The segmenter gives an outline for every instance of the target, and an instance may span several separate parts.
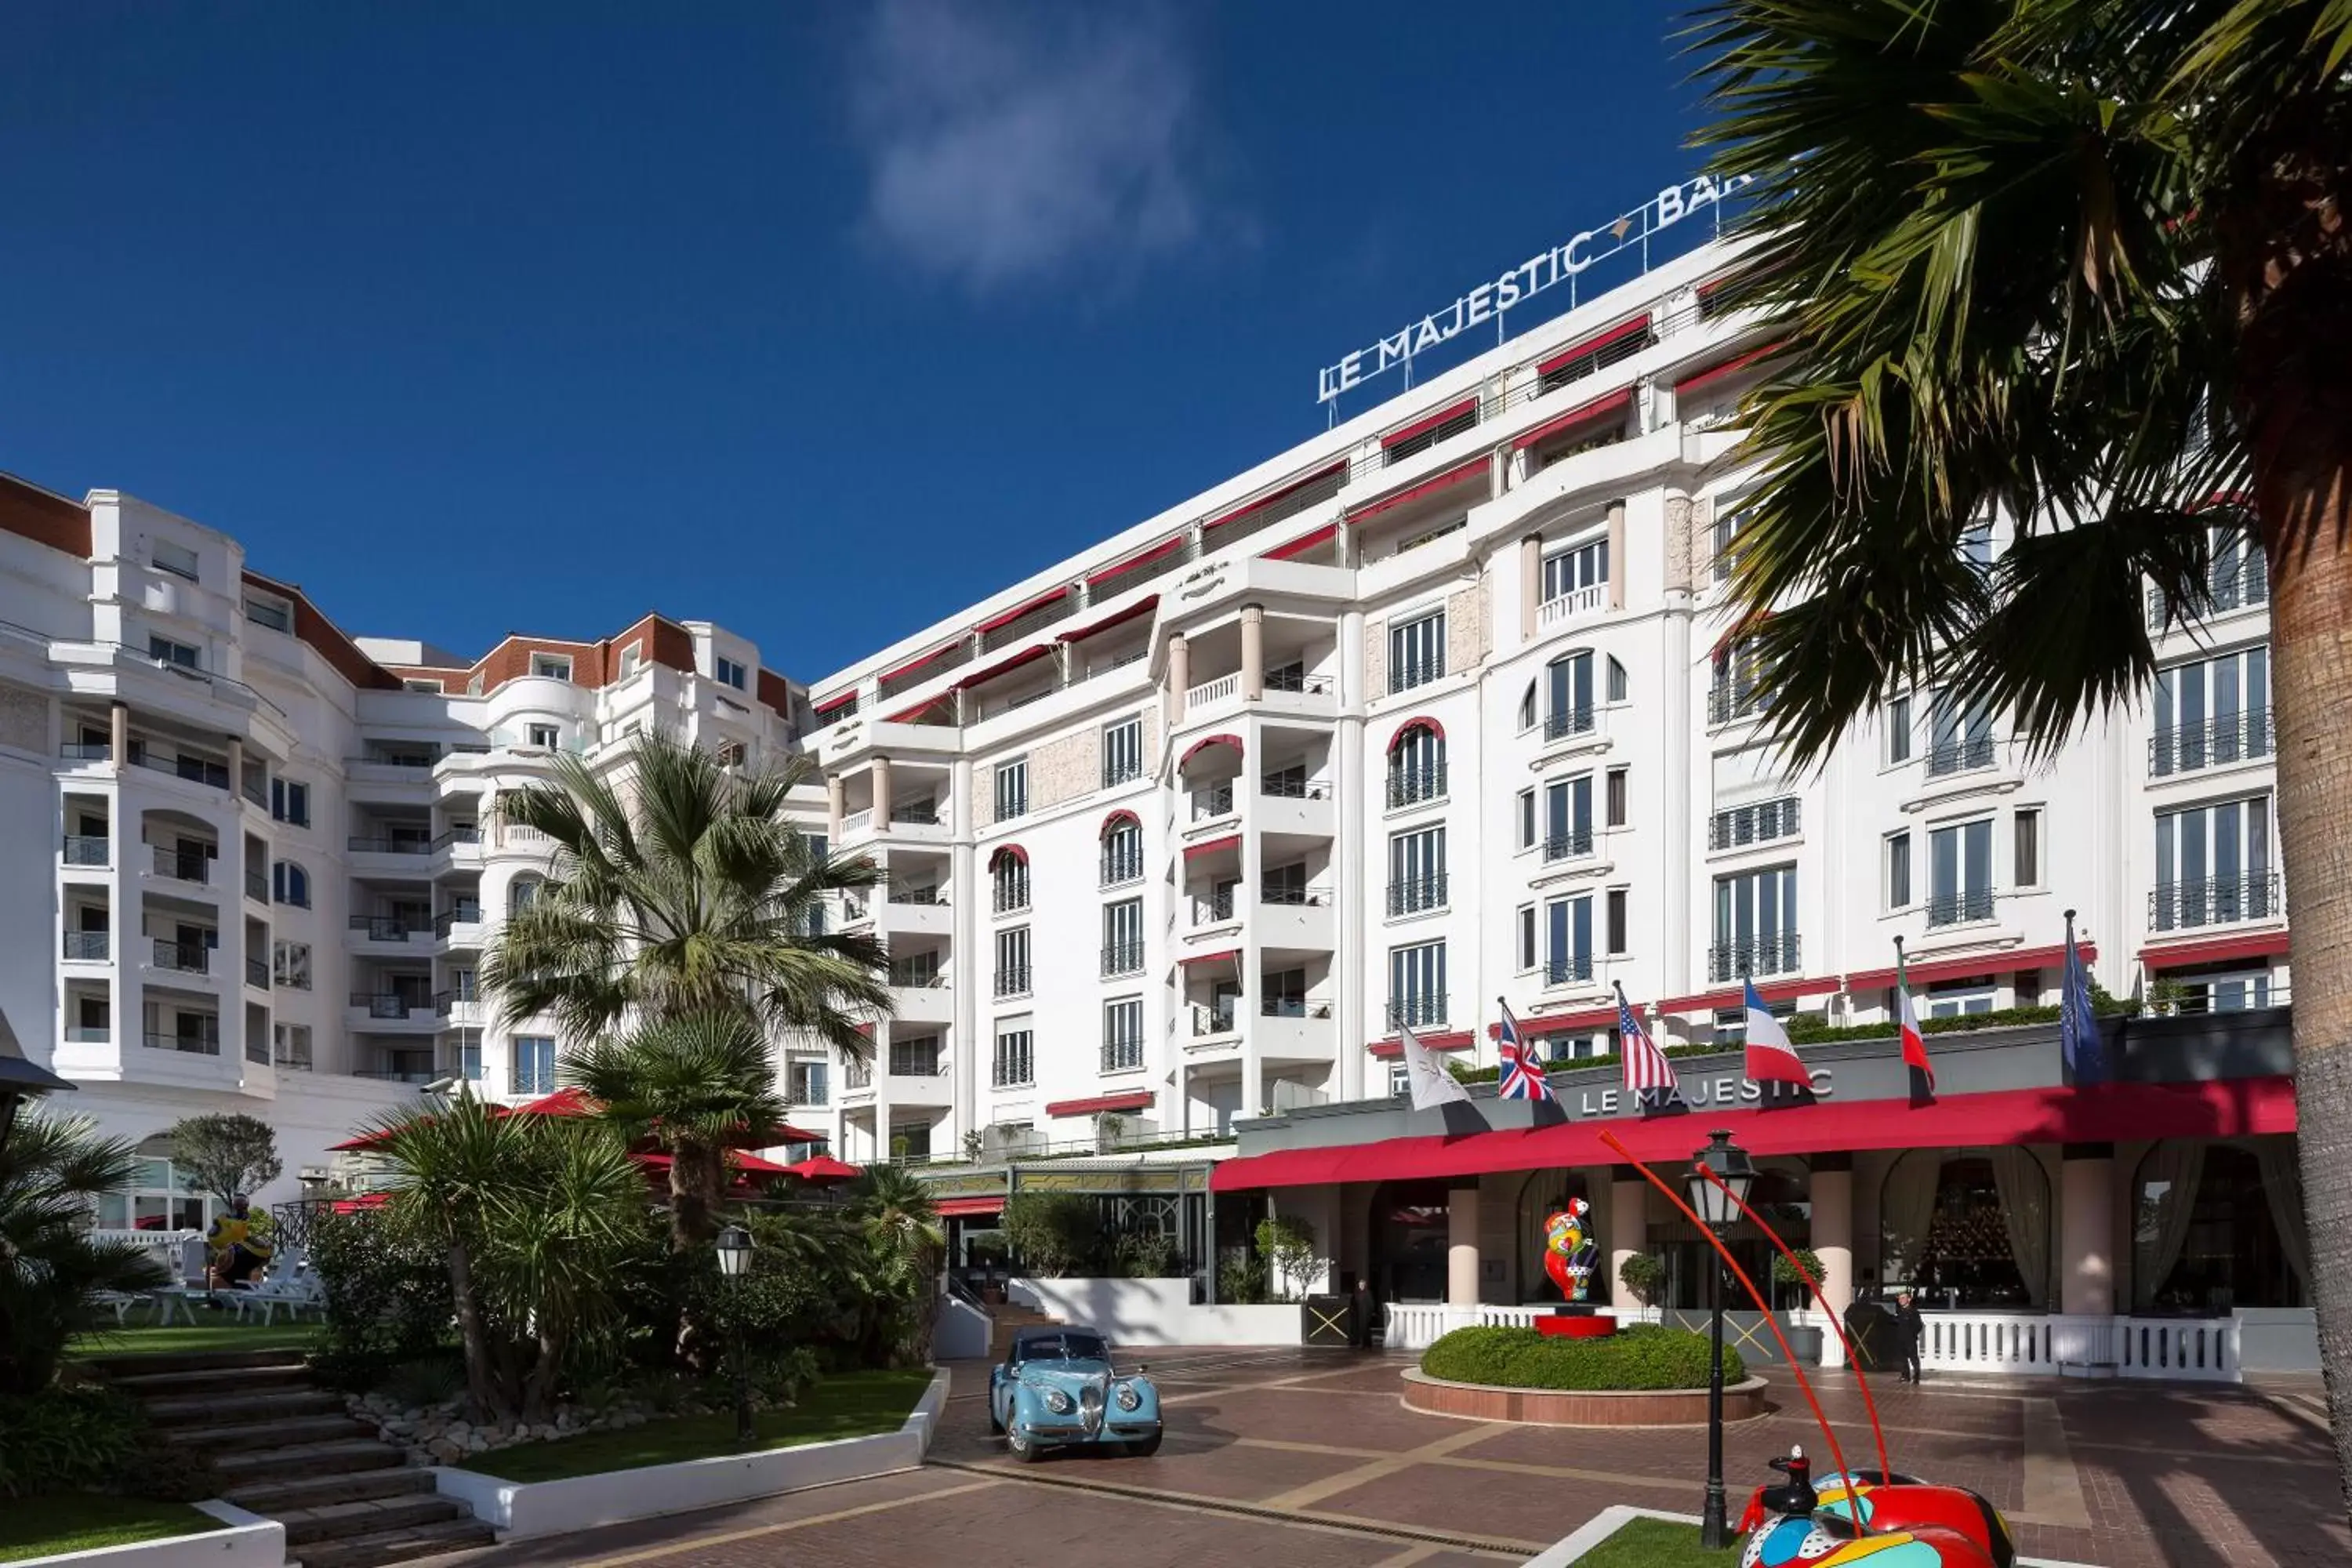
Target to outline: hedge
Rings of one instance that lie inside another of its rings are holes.
[[[1706,1386],[1708,1341],[1697,1333],[1647,1324],[1626,1326],[1610,1337],[1584,1340],[1546,1337],[1534,1328],[1495,1326],[1467,1327],[1444,1334],[1423,1355],[1422,1371],[1430,1377],[1475,1384],[1558,1390],[1685,1390]],[[1726,1384],[1736,1384],[1748,1374],[1738,1352],[1726,1348],[1723,1364]]]

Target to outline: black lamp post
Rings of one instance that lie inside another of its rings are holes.
[[[733,1363],[734,1397],[738,1444],[748,1447],[756,1438],[748,1373],[743,1347],[740,1300],[735,1299],[739,1283],[749,1272],[753,1244],[750,1234],[741,1226],[730,1225],[721,1230],[715,1240],[722,1277],[729,1281],[731,1359]]]
[[[23,1101],[34,1096],[61,1090],[75,1090],[77,1085],[20,1057],[0,1051],[0,1149],[5,1149]]]
[[[1710,1327],[1707,1476],[1701,1526],[1702,1549],[1722,1549],[1728,1544],[1723,1471],[1723,1315],[1720,1260],[1709,1247],[1704,1250]],[[1691,1205],[1708,1227],[1720,1235],[1740,1215],[1737,1201],[1744,1202],[1753,1180],[1754,1171],[1746,1151],[1732,1143],[1727,1131],[1712,1131],[1710,1144],[1696,1152],[1688,1184]],[[1721,1179],[1723,1186],[1708,1179],[1706,1171]]]

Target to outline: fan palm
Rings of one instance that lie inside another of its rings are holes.
[[[2144,584],[2167,621],[2200,616],[2239,539],[2259,542],[2271,584],[2278,803],[2292,929],[2300,1142],[2323,1358],[2336,1373],[2334,1427],[2343,1477],[2352,1485],[2352,923],[2342,823],[2352,815],[2352,661],[2339,630],[2352,622],[2352,230],[2345,207],[2352,178],[2352,5],[2328,0],[1717,0],[1700,9],[1691,37],[1720,118],[1700,135],[1718,175],[1753,177],[1759,200],[1732,233],[1745,247],[1724,297],[1776,326],[1781,347],[1741,413],[1759,480],[1731,574],[1743,652],[1771,699],[1765,722],[1800,763],[1816,761],[1885,699],[1929,683],[2008,715],[2036,754],[2047,754],[2092,715],[2134,699],[2156,669]],[[1989,573],[1963,560],[1962,533],[1997,507],[2019,521],[2015,544]]]
[[[725,1154],[729,1148],[768,1144],[789,1110],[785,1097],[777,1091],[771,1056],[757,1020],[738,1008],[655,1018],[627,1035],[597,1040],[572,1053],[563,1066],[567,1078],[597,1101],[633,1142],[648,1138],[670,1156],[670,1219],[673,1247],[682,1253],[710,1238],[726,1183]]]
[[[784,814],[790,795],[811,778],[805,761],[751,771],[722,764],[713,754],[662,734],[637,737],[617,781],[573,756],[557,759],[558,784],[511,792],[499,804],[508,823],[541,831],[556,846],[550,875],[530,902],[514,911],[493,937],[481,973],[509,1025],[551,1014],[571,1044],[594,1039],[631,1016],[647,1019],[721,1009],[740,1010],[772,1032],[806,1031],[855,1056],[868,1048],[858,1025],[888,1008],[884,950],[871,935],[825,932],[824,896],[874,883],[871,861],[819,854]]]
[[[852,1191],[850,1206],[875,1259],[886,1294],[906,1301],[911,1321],[910,1351],[916,1360],[928,1362],[939,1308],[939,1275],[947,1243],[929,1186],[900,1166],[877,1165],[866,1168]]]
[[[163,1284],[166,1270],[142,1248],[91,1241],[87,1229],[97,1199],[132,1185],[138,1159],[130,1142],[100,1137],[88,1119],[56,1117],[29,1110],[21,1115],[0,1149],[0,1395],[29,1395],[48,1387],[69,1338],[93,1322],[93,1297],[101,1291],[135,1291]]]

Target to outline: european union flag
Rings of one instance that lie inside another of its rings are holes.
[[[2065,953],[2060,1017],[2060,1040],[2068,1082],[2077,1087],[2104,1082],[2108,1077],[2103,1037],[2092,998],[2088,975],[2074,938],[2072,910],[2067,912]]]

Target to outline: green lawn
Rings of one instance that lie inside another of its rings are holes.
[[[1697,1527],[1649,1519],[1634,1519],[1579,1560],[1574,1568],[1731,1568],[1740,1558],[1740,1545],[1736,1538],[1733,1546],[1711,1552],[1699,1547]]]
[[[266,1328],[256,1321],[241,1324],[230,1319],[215,1323],[201,1318],[195,1326],[178,1323],[164,1327],[133,1325],[118,1331],[111,1326],[76,1337],[69,1349],[70,1356],[89,1357],[220,1351],[252,1352],[312,1348],[323,1338],[323,1326],[316,1322],[291,1323],[282,1320]]]
[[[708,1415],[654,1419],[638,1427],[512,1447],[468,1458],[467,1468],[513,1481],[533,1482],[688,1460],[744,1451],[736,1442],[732,1412]],[[850,1373],[828,1377],[805,1393],[793,1409],[759,1414],[755,1449],[770,1449],[898,1430],[929,1384],[930,1373],[921,1369]]]
[[[9,1500],[0,1505],[0,1563],[156,1540],[226,1528],[220,1521],[188,1505],[76,1493]]]

